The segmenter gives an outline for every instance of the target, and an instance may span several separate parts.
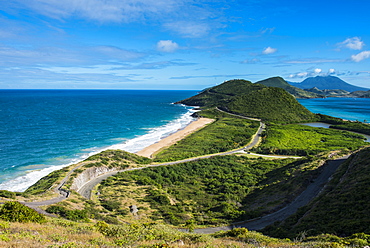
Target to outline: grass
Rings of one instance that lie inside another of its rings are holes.
[[[355,150],[362,146],[368,145],[363,138],[363,136],[349,132],[322,128],[318,128],[294,124],[288,125],[272,125],[268,126],[262,144],[253,150],[254,152],[268,154],[297,155],[303,156],[316,154],[327,151],[336,150]]]
[[[176,165],[148,168],[141,170],[120,173],[102,182],[99,188],[100,194],[100,201],[105,200],[120,202],[123,209],[128,209],[131,204],[139,206],[139,217],[149,221],[164,222],[180,226],[185,226],[191,222],[196,225],[219,225],[245,219],[253,218],[285,205],[304,189],[308,182],[317,176],[319,167],[323,164],[320,158],[303,159],[299,160],[291,159],[254,159],[243,156],[229,155],[199,160]],[[133,216],[122,216],[126,221],[134,220]]]
[[[280,237],[291,237],[303,231],[307,231],[307,235],[318,235],[324,233],[334,233],[340,236],[349,236],[355,233],[370,233],[370,229],[368,224],[370,221],[370,217],[368,213],[370,206],[370,188],[367,186],[370,179],[370,164],[369,160],[370,154],[370,147],[368,147],[353,155],[344,163],[339,168],[333,176],[333,178],[318,198],[307,206],[301,209],[294,215],[290,217],[282,223],[271,227],[266,230],[267,233]],[[367,239],[370,241],[370,234]]]
[[[175,161],[187,158],[210,154],[218,153],[239,148],[246,145],[251,141],[251,137],[255,134],[259,126],[259,122],[248,120],[225,114],[222,114],[218,111],[213,110],[211,111],[202,111],[199,115],[216,118],[216,121],[208,125],[202,129],[181,140],[174,145],[162,151],[155,155],[154,162],[160,162]]]
[[[222,248],[229,248],[278,247],[282,248],[295,247],[363,247],[370,244],[368,235],[359,233],[346,238],[342,238],[334,235],[321,235],[293,240],[273,238],[264,235],[254,231],[249,231],[244,228],[238,228],[228,231],[221,231],[215,234],[198,234],[179,231],[166,225],[158,224],[134,224],[110,225],[103,222],[91,223],[79,223],[58,219],[54,219],[48,218],[47,222],[43,224],[29,223],[6,222],[0,220],[0,247],[9,248],[13,247],[22,248],[56,247],[60,248],[121,247],[139,247],[143,248],[178,247],[201,248],[199,247]]]

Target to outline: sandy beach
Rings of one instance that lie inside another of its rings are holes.
[[[163,148],[166,147],[170,146],[180,140],[192,133],[198,130],[208,124],[213,122],[214,120],[215,119],[204,118],[200,118],[192,122],[184,128],[179,130],[171,135],[143,149],[136,153],[138,155],[150,158],[157,152]]]

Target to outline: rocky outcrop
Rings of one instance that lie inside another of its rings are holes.
[[[112,171],[116,171],[118,169],[114,168],[109,168],[104,166],[102,167],[97,167],[89,168],[80,173],[73,181],[71,188],[71,190],[73,190],[78,191],[84,184],[93,179],[99,176]]]

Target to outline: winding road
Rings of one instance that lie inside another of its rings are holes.
[[[171,165],[203,159],[219,156],[227,155],[244,152],[245,150],[249,150],[258,144],[262,133],[265,129],[265,124],[260,121],[260,125],[256,133],[252,138],[251,142],[247,146],[234,150],[221,153],[212,154],[203,156],[176,161],[157,164],[153,164],[142,167],[126,169],[124,170],[110,172],[95,178],[89,181],[80,188],[77,192],[85,198],[90,199],[91,197],[91,192],[94,187],[101,182],[107,178],[116,174],[119,172],[123,172],[127,171],[138,170],[150,167],[154,167]],[[245,119],[251,119],[246,117],[245,117]],[[255,120],[257,119],[252,119]]]
[[[285,219],[296,212],[299,208],[305,206],[319,194],[329,180],[332,175],[337,169],[349,156],[345,156],[334,160],[327,161],[327,162],[324,166],[323,170],[319,176],[297,197],[289,204],[285,207],[275,212],[265,216],[248,221],[240,222],[227,226],[199,229],[194,230],[195,233],[204,233],[202,234],[212,233],[223,230],[230,230],[237,227],[244,227],[250,230],[260,230],[267,226],[272,224],[277,221],[281,221]]]
[[[200,229],[195,229],[194,232],[206,234],[207,233],[213,233],[222,230],[230,230],[236,227],[244,227],[250,230],[260,230],[269,225],[277,221],[281,221],[297,211],[301,207],[306,205],[319,194],[332,175],[336,170],[348,157],[348,156],[333,160],[327,161],[321,174],[295,199],[287,206],[275,212],[252,220],[241,222],[231,224],[233,225]],[[250,152],[245,152],[256,146],[260,141],[262,132],[265,130],[265,124],[259,119],[251,118],[230,113],[229,113],[217,108],[220,111],[235,116],[246,119],[260,122],[260,125],[256,133],[249,144],[244,147],[230,151],[202,156],[171,162],[152,164],[146,166],[115,171],[108,172],[85,183],[77,192],[85,198],[90,199],[93,188],[107,178],[121,172],[145,169],[145,168],[171,165],[219,156],[228,155],[238,153],[248,153]],[[85,163],[81,163],[80,165],[71,170],[56,188],[56,192],[58,192],[60,196],[49,200],[38,202],[23,202],[23,204],[33,208],[39,212],[44,214],[51,215],[38,208],[39,206],[55,204],[56,203],[64,200],[69,196],[69,192],[61,188],[69,178],[73,171],[81,167]],[[273,157],[278,158],[284,158],[284,156],[278,156],[264,155],[250,153],[250,155]],[[293,157],[297,159],[301,157]]]

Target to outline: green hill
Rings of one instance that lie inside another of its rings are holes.
[[[316,119],[315,115],[302,106],[292,95],[282,88],[270,87],[260,84],[254,84],[245,80],[231,80],[225,82],[220,85],[210,88],[193,97],[178,102],[186,105],[195,106],[199,106],[205,108],[216,107],[235,113],[250,117],[259,118],[265,121],[280,123],[289,123],[310,121]]]
[[[257,84],[261,84],[270,87],[276,87],[281,88],[285,90],[297,98],[321,98],[324,96],[313,92],[309,92],[305,90],[293,86],[286,82],[283,78],[279,77],[273,77],[255,83]]]
[[[369,213],[370,205],[370,188],[368,184],[370,180],[370,146],[354,154],[337,170],[329,184],[324,190],[319,197],[280,224],[269,228],[265,233],[275,236],[293,237],[302,232],[306,232],[307,235],[317,235],[321,233],[329,233],[341,236],[348,236],[358,232],[370,233],[370,217]]]

